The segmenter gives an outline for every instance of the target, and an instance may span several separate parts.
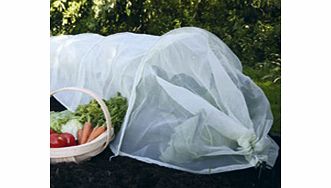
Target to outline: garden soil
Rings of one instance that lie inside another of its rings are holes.
[[[170,188],[174,187],[179,188],[183,187],[195,188],[193,187],[205,188],[212,188],[216,187],[225,188],[280,188],[280,152],[275,166],[271,169],[259,168],[253,168],[207,175],[194,174],[159,166],[154,164],[150,164],[126,157],[119,156],[113,158],[110,162],[109,157],[113,154],[108,147],[107,149],[93,158],[80,164],[70,163],[63,163],[50,165],[50,187],[53,188],[79,188],[94,188],[101,187],[124,188],[130,187],[135,188],[147,188],[151,187],[162,188]],[[52,96],[51,101],[51,110],[56,111],[60,111],[64,109]],[[280,147],[280,136],[271,135],[278,144]]]

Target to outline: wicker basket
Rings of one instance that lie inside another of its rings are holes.
[[[101,98],[99,98],[96,94],[89,90],[81,88],[72,87],[68,87],[60,89],[51,92],[51,96],[59,92],[68,91],[76,91],[84,93],[90,96],[96,100],[100,105],[105,117],[106,121],[107,130],[102,134],[92,141],[85,144],[75,146],[59,148],[50,148],[50,161],[53,165],[54,163],[67,162],[73,162],[78,163],[87,160],[96,155],[100,153],[107,147],[109,143],[114,137],[114,130],[111,122],[111,118],[108,109],[106,105]]]

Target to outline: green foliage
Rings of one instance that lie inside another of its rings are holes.
[[[58,133],[61,133],[62,126],[72,119],[76,119],[76,118],[73,113],[67,110],[61,112],[57,112],[51,111],[50,114],[50,125],[51,129]]]
[[[79,121],[83,124],[86,122],[91,122],[92,126],[97,126],[105,124],[106,120],[105,119],[104,114],[100,106],[97,101],[94,99],[87,104],[83,104],[78,106],[75,112],[75,116],[79,117]],[[112,97],[107,101],[108,100],[103,100],[107,106],[110,114],[112,124],[114,127],[115,134],[119,131],[124,119],[128,106],[127,99],[124,97],[119,93],[117,93],[117,95]]]
[[[186,26],[193,26],[205,29],[215,34],[225,42],[234,52],[239,58],[245,67],[249,68],[248,73],[251,76],[255,76],[254,80],[262,87],[268,96],[272,104],[273,112],[277,114],[280,107],[280,74],[281,70],[280,37],[280,20],[281,13],[280,8],[281,0],[170,0],[166,1],[150,0],[51,0],[51,7],[50,12],[51,26],[50,30],[52,35],[70,34],[76,34],[89,32],[107,35],[122,32],[144,33],[157,35],[161,35],[173,29]]]
[[[51,31],[52,35],[66,34],[74,34],[90,32],[106,35],[127,31],[131,32],[161,35],[173,29],[186,26],[194,26],[203,28],[214,33],[219,37],[237,54],[244,65],[254,66],[258,63],[264,66],[271,64],[278,64],[280,56],[280,0],[246,0],[242,1],[236,0],[171,0],[167,1],[145,0],[51,0]]]
[[[281,132],[281,94],[280,96],[281,90],[281,85],[279,81],[275,83],[271,81],[268,80],[264,81],[260,79],[265,75],[270,74],[270,69],[265,68],[261,69],[256,69],[249,67],[245,66],[247,67],[244,67],[244,73],[250,77],[264,92],[268,99],[270,103],[272,112],[273,113],[274,121],[271,131],[272,132],[278,134],[282,133]]]

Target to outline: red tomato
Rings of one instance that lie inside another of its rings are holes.
[[[54,130],[50,129],[50,134],[56,133]]]
[[[73,135],[69,133],[62,133],[60,136],[64,138],[67,142],[67,146],[72,146],[76,145],[76,143],[75,139]]]
[[[61,135],[57,133],[54,133],[50,135],[50,147],[53,148],[57,148],[64,147],[68,144],[67,143],[66,139],[61,136]]]

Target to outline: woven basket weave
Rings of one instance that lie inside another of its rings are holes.
[[[106,120],[106,124],[107,128],[105,132],[90,142],[80,145],[68,147],[58,148],[50,148],[50,161],[53,165],[54,163],[67,162],[73,162],[78,163],[91,158],[102,152],[108,145],[110,141],[114,139],[114,130],[112,125],[111,120],[110,114],[106,105],[101,98],[91,91],[83,88],[69,87],[65,87],[67,88],[62,88],[51,92],[50,96],[60,92],[69,91],[76,91],[84,93],[90,96],[96,100],[99,104],[104,114]]]

